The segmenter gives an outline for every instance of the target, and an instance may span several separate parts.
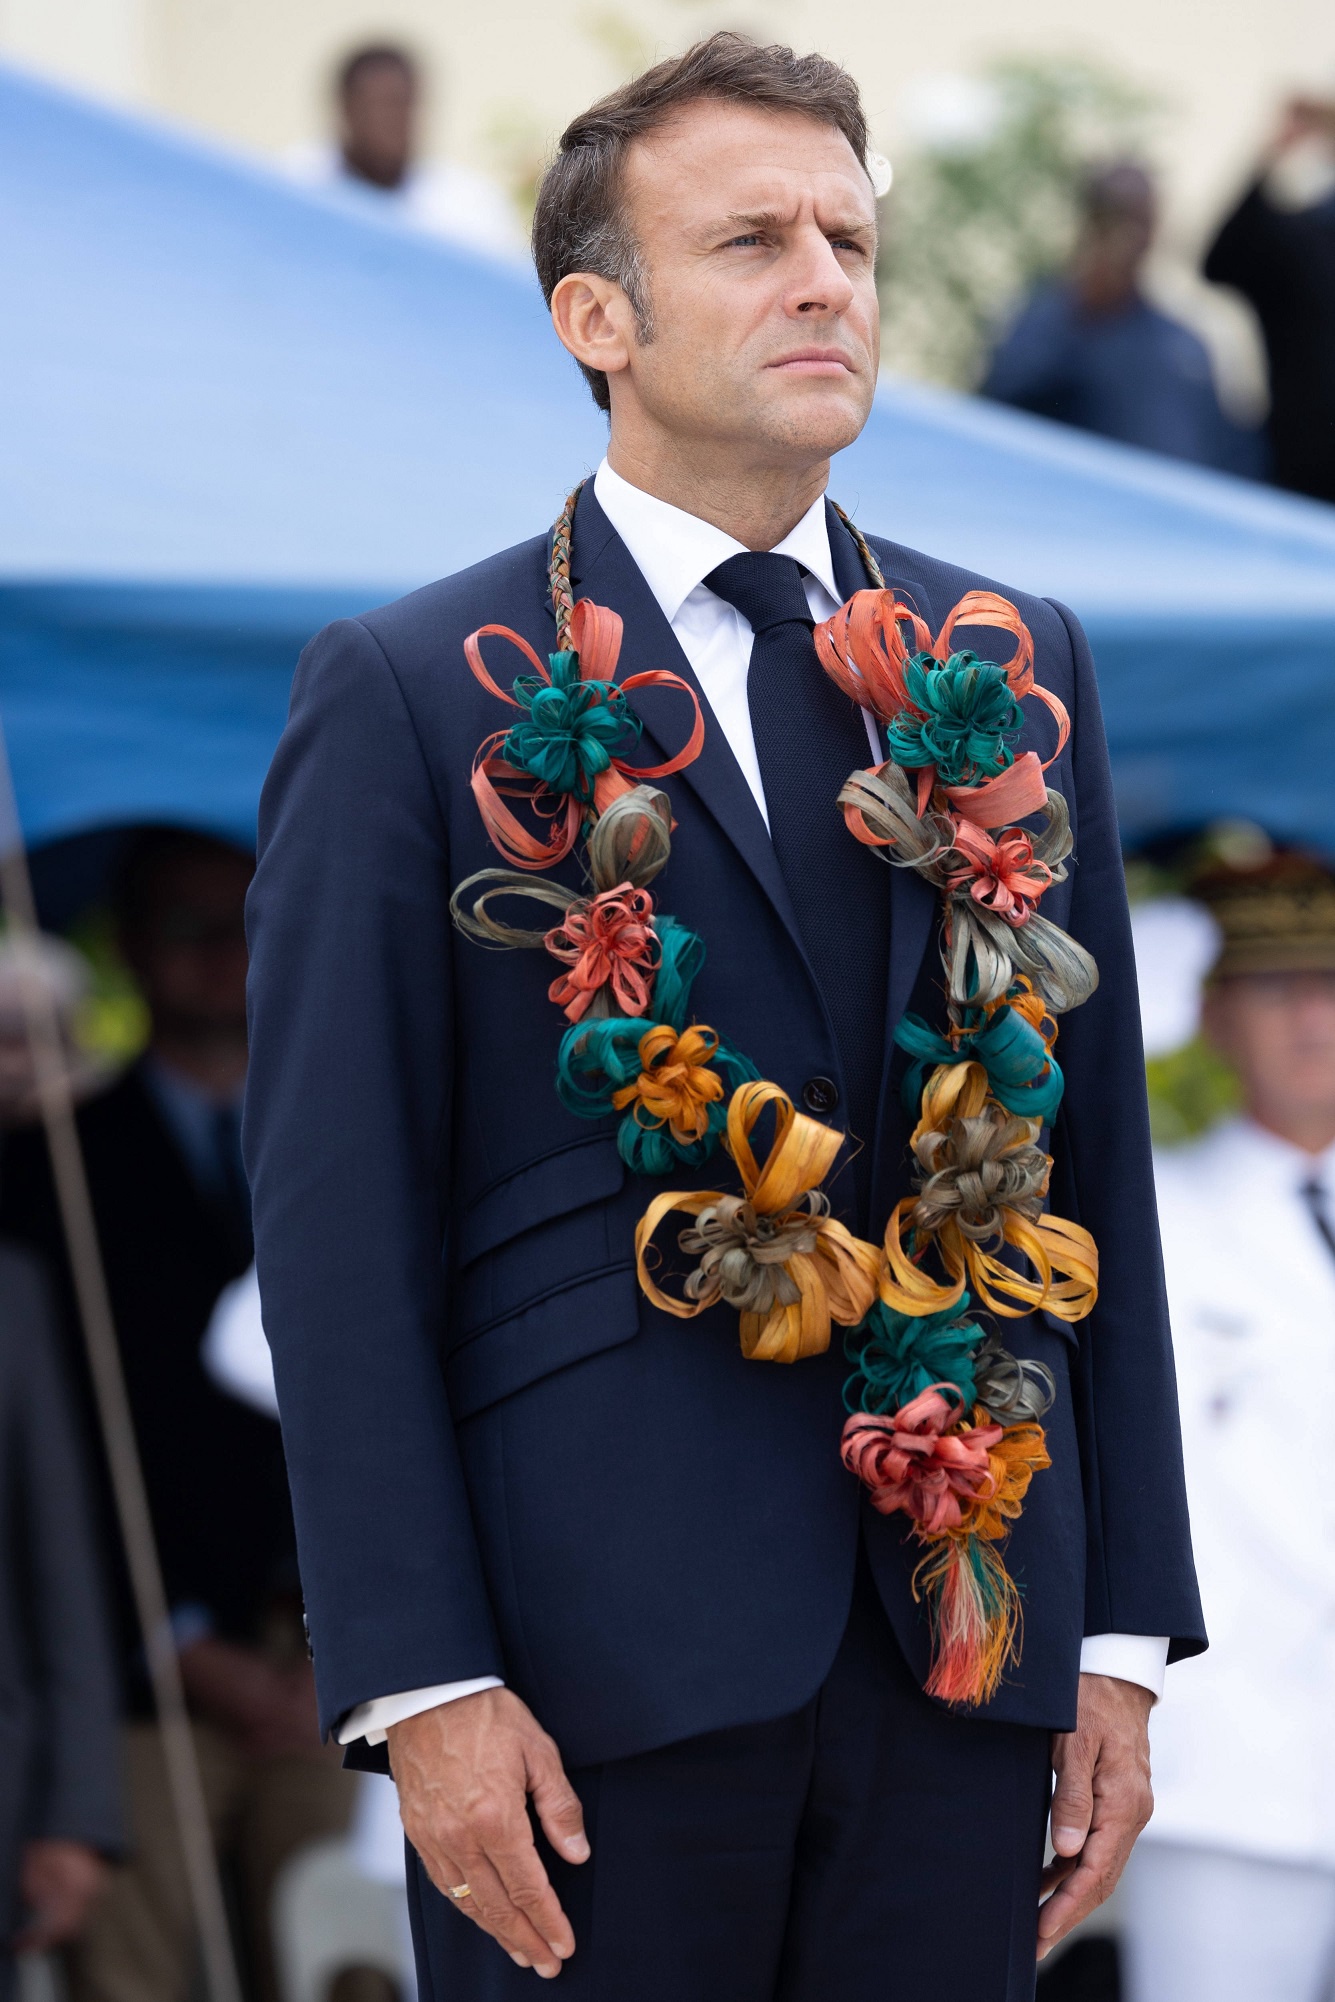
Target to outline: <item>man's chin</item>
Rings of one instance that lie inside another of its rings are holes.
[[[766,394],[757,413],[760,428],[769,441],[810,458],[827,458],[846,448],[860,435],[869,414],[871,397],[855,377],[836,382],[828,378],[798,378],[780,385],[781,394]]]

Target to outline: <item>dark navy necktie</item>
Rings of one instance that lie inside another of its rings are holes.
[[[808,1109],[826,1112],[863,1144],[854,1166],[857,1185],[864,1202],[883,1060],[889,951],[890,870],[846,829],[836,797],[850,773],[873,762],[862,712],[832,684],[819,663],[812,635],[814,622],[797,560],[770,552],[732,556],[703,579],[707,587],[736,608],[752,627],[754,636],[748,674],[748,702],[774,848],[805,947],[835,1032],[847,1098],[839,1107],[808,1103]]]
[[[1335,1227],[1332,1223],[1327,1191],[1319,1176],[1314,1175],[1302,1186],[1301,1194],[1308,1208],[1317,1231],[1331,1255],[1335,1258]]]

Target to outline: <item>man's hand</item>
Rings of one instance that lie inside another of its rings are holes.
[[[313,1675],[308,1662],[279,1667],[256,1650],[210,1636],[181,1650],[180,1665],[183,1684],[192,1710],[228,1731],[246,1752],[261,1757],[322,1755]]]
[[[1040,1906],[1038,1956],[1041,1961],[1075,1925],[1111,1896],[1137,1837],[1153,1811],[1147,1722],[1152,1700],[1149,1690],[1130,1682],[1098,1674],[1081,1674],[1076,1732],[1054,1735],[1052,1757],[1057,1780],[1051,1812],[1051,1830],[1056,1859],[1043,1873],[1042,1890],[1053,1894]]]
[[[573,1933],[536,1851],[526,1801],[531,1793],[541,1827],[555,1850],[569,1863],[583,1863],[590,1854],[580,1803],[566,1778],[556,1746],[513,1692],[502,1688],[474,1693],[406,1719],[388,1729],[390,1759],[405,1832],[437,1888],[445,1893],[466,1883],[471,1895],[457,1901],[458,1910],[496,1938],[517,1964],[552,1979],[575,1947]]]
[[[108,1866],[102,1856],[88,1845],[73,1840],[33,1840],[23,1847],[20,1868],[20,1899],[30,1916],[11,1944],[20,1953],[45,1951],[75,1937],[82,1930],[108,1876]]]

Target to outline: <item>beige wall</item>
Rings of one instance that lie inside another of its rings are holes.
[[[351,42],[368,34],[400,35],[423,49],[440,79],[432,123],[432,149],[483,162],[496,153],[498,130],[541,143],[572,110],[645,56],[668,51],[722,21],[824,48],[853,66],[863,82],[877,135],[890,153],[902,142],[902,105],[913,80],[1003,49],[1073,50],[1105,58],[1166,99],[1160,149],[1168,179],[1173,234],[1196,234],[1245,168],[1279,94],[1294,87],[1335,87],[1335,9],[1328,0],[1006,0],[918,0],[898,7],[883,0],[694,0],[579,0],[555,7],[532,0],[389,0],[381,7],[363,0],[0,0],[0,49],[114,97],[137,99],[246,145],[273,150],[322,130],[324,84],[330,64]]]

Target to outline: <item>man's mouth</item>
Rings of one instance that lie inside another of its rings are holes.
[[[766,366],[796,374],[833,377],[855,371],[851,359],[837,349],[825,347],[807,347],[777,358]]]

